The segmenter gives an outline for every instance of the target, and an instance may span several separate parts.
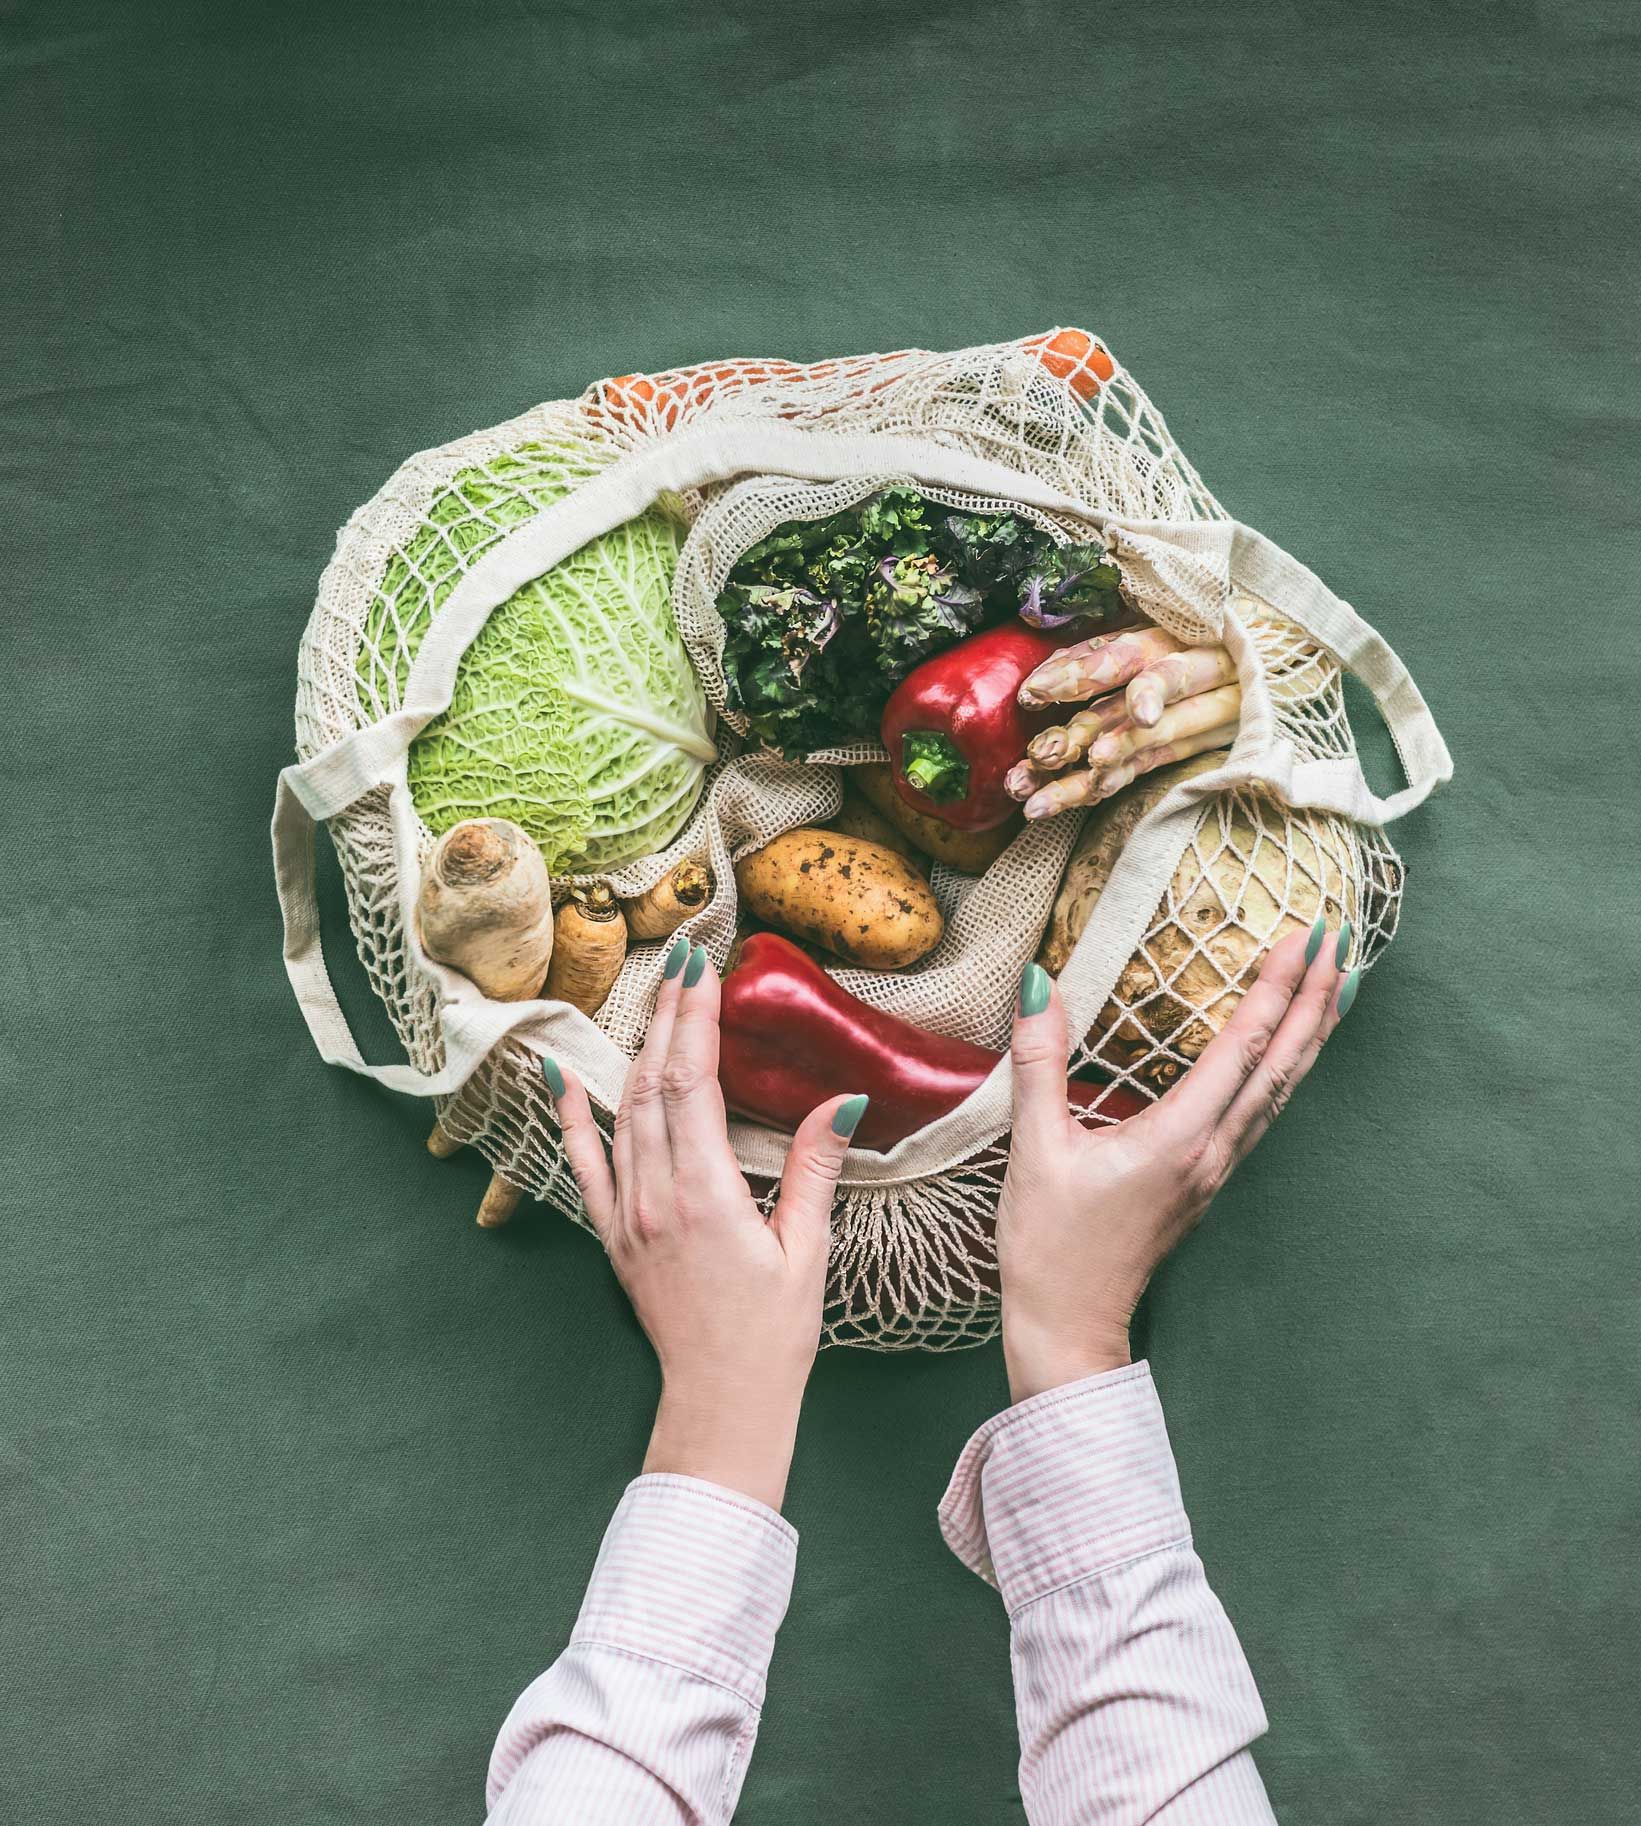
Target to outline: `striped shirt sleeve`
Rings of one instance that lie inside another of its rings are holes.
[[[977,1431],[962,1455],[939,1511],[943,1533],[960,1560],[999,1589],[1008,1611],[1021,1748],[1020,1785],[1031,1826],[1275,1826],[1248,1747],[1266,1728],[1265,1715],[1237,1638],[1194,1553],[1163,1418],[1147,1365],[1143,1362],[1046,1392],[1002,1413]]]
[[[629,1485],[608,1528],[567,1650],[520,1697],[503,1726],[492,1754],[486,1795],[493,1826],[590,1826],[722,1826],[733,1814],[757,1730],[768,1664],[790,1594],[798,1537],[785,1519],[755,1500],[696,1479],[647,1474]]]

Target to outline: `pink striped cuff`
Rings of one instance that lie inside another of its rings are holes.
[[[762,1706],[767,1666],[789,1601],[796,1560],[797,1533],[780,1515],[754,1499],[695,1478],[650,1473],[629,1484],[608,1526],[571,1641],[612,1647],[669,1664],[730,1689],[753,1707]]]
[[[970,1569],[1000,1589],[1010,1615],[1044,1595],[1137,1556],[1191,1539],[1164,1421],[1147,1363],[1141,1362],[1042,1393],[994,1417],[977,1431],[965,1447],[940,1506],[940,1526],[949,1546]]]

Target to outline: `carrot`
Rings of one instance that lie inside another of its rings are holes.
[[[872,362],[894,361],[911,352],[903,350],[880,356],[830,360],[804,365],[773,359],[709,364],[652,375],[625,374],[600,381],[592,409],[616,425],[629,430],[670,432],[687,417],[711,404],[717,398],[766,381],[820,380]],[[1075,328],[1028,338],[1022,346],[1034,354],[1053,377],[1067,380],[1079,399],[1092,400],[1115,371],[1111,358],[1087,332]]]
[[[591,1017],[605,1003],[625,960],[629,931],[619,903],[608,886],[601,883],[589,888],[577,888],[556,913],[553,953],[544,992],[549,999],[566,1001]]]
[[[1092,400],[1099,392],[1101,382],[1111,379],[1115,367],[1110,357],[1087,332],[1077,329],[1068,329],[1028,339],[1024,346],[1035,353],[1048,372],[1056,378],[1068,380],[1073,392],[1084,401]]]

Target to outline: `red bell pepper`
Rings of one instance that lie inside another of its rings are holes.
[[[855,1145],[884,1151],[959,1105],[987,1078],[1002,1056],[986,1048],[926,1031],[894,1015],[872,1008],[847,992],[795,945],[774,933],[749,936],[722,985],[720,1079],[727,1106],[736,1113],[790,1133],[815,1106],[832,1095],[865,1092],[871,1100],[854,1138]],[[1121,1120],[1148,1107],[1146,1100],[1124,1087],[1067,1081],[1068,1101]]]
[[[1023,680],[1055,650],[1089,636],[1086,626],[1041,630],[1016,619],[971,636],[916,666],[891,695],[882,717],[881,738],[889,753],[897,792],[907,804],[962,831],[981,831],[1000,825],[1018,808],[1004,788],[1005,775],[1022,758],[1032,737],[1061,718],[1060,705],[1025,710],[1016,697]]]

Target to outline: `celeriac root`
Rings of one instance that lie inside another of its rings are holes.
[[[714,885],[711,870],[695,860],[684,860],[643,893],[621,904],[631,940],[648,942],[667,938],[708,903]]]

